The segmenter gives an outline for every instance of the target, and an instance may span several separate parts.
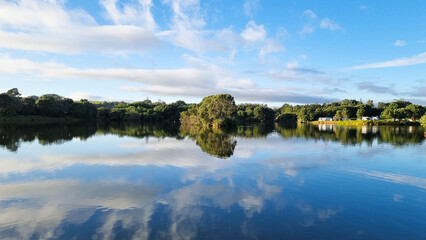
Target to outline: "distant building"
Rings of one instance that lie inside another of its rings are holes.
[[[373,115],[372,120],[380,120],[379,116],[374,116]]]
[[[321,117],[317,120],[320,121],[333,121],[333,118],[329,117]]]
[[[361,121],[362,120],[372,120],[372,118],[370,117],[362,117]]]

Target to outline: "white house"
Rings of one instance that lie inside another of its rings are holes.
[[[370,117],[362,117],[362,120],[372,120],[372,118]]]
[[[317,120],[320,121],[333,121],[333,118],[329,117],[321,117]]]
[[[379,116],[374,116],[373,115],[372,120],[380,120]]]

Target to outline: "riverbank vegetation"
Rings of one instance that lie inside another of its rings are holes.
[[[345,99],[337,102],[318,104],[295,105],[285,104],[278,108],[271,108],[262,104],[243,103],[237,105],[233,97],[228,94],[219,94],[206,97],[198,104],[188,104],[183,101],[179,101],[167,104],[161,101],[153,102],[148,99],[131,103],[121,102],[92,102],[84,99],[77,101],[54,94],[46,94],[39,97],[35,96],[21,97],[18,89],[14,88],[0,94],[0,122],[26,122],[30,123],[39,122],[57,121],[96,120],[119,122],[128,122],[145,123],[154,122],[177,123],[188,126],[200,126],[214,128],[225,128],[238,125],[247,125],[257,123],[277,122],[291,124],[298,122],[310,122],[315,121],[322,117],[327,117],[335,121],[326,123],[341,125],[391,125],[416,124],[421,117],[425,115],[425,107],[403,100],[398,100],[388,103],[380,102],[376,105],[369,99],[365,104],[361,101]],[[365,116],[371,117],[376,116],[381,120],[357,121]],[[426,125],[426,116],[420,121]]]

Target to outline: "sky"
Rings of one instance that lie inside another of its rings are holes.
[[[205,96],[221,93],[230,93],[238,103],[250,102],[279,106],[285,103],[296,104],[321,103],[347,99],[382,101],[388,102],[399,98],[418,104],[426,104],[426,0],[390,0],[386,1],[358,0],[343,1],[339,0],[320,1],[290,0],[283,1],[263,0],[230,1],[222,0],[101,0],[97,1],[75,0],[0,0],[0,93],[17,87],[23,96],[53,93],[78,100],[85,99],[96,101],[136,101],[148,99],[169,102],[183,100],[189,103],[198,102]]]

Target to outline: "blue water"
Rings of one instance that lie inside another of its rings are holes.
[[[299,128],[276,128],[256,135],[237,133],[226,135],[210,135],[208,140],[178,133],[160,135],[153,133],[142,137],[131,134],[94,130],[85,140],[75,135],[70,139],[42,144],[37,137],[29,140],[18,136],[12,141],[18,148],[7,147],[5,142],[0,149],[0,239],[426,239],[426,145],[422,129],[381,129],[374,131],[358,129],[321,129],[312,126],[309,130]],[[235,147],[221,146],[228,152],[222,156],[204,144],[226,143],[235,141]],[[346,131],[343,137],[338,131]]]

